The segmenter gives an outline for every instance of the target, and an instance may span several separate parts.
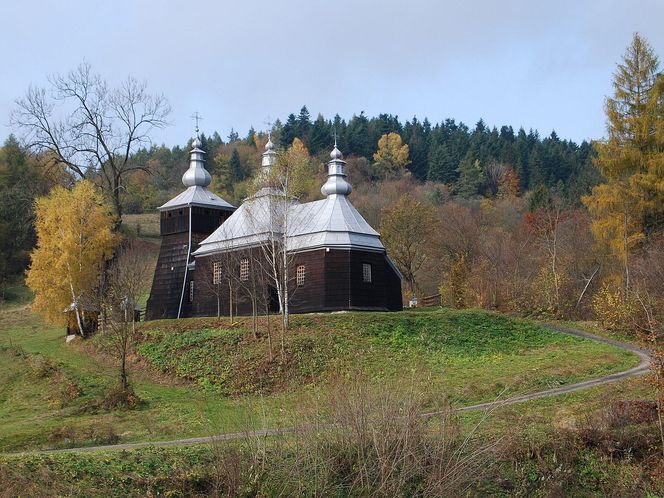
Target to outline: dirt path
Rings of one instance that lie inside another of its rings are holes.
[[[528,394],[520,395],[500,400],[461,407],[453,410],[457,412],[488,410],[523,402],[570,393],[614,382],[635,376],[644,374],[649,371],[650,361],[648,352],[634,345],[616,340],[602,337],[576,329],[555,325],[546,324],[545,327],[553,331],[609,344],[630,351],[638,355],[641,360],[639,365],[628,370],[569,385]],[[80,452],[90,452],[120,450],[129,450],[150,447],[168,447],[181,446],[237,440],[245,438],[273,436],[297,432],[298,428],[293,427],[274,428],[251,431],[229,433],[213,436],[161,441],[130,443],[65,449],[28,451],[14,454],[38,454]],[[431,417],[441,414],[441,412],[429,412],[421,415],[425,417]]]

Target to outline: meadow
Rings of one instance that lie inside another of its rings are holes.
[[[436,310],[387,314],[363,313],[294,316],[292,329],[282,338],[274,331],[272,360],[264,333],[254,339],[248,319],[241,318],[231,325],[227,318],[148,322],[139,326],[135,350],[131,356],[130,379],[140,401],[135,410],[106,409],[105,396],[117,382],[116,361],[102,349],[100,337],[65,344],[63,329],[46,324],[26,306],[5,307],[0,313],[0,358],[4,367],[0,371],[0,452],[193,437],[258,428],[288,425],[297,415],[297,407],[324,394],[337,383],[360,378],[376,386],[397,380],[410,382],[424,393],[426,408],[435,409],[446,404],[457,407],[540,390],[627,369],[639,363],[636,356],[615,347],[553,332],[531,322],[479,310]]]

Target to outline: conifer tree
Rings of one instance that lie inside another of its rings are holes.
[[[321,114],[319,114],[313,124],[310,137],[310,146],[309,148],[312,155],[315,155],[322,150],[326,150],[330,146],[332,138],[330,127]]]
[[[462,197],[471,198],[477,195],[480,187],[484,181],[484,174],[479,160],[475,159],[470,151],[469,152],[459,165],[458,170],[459,176],[455,186],[456,193]]]
[[[234,149],[231,155],[229,162],[229,169],[230,181],[234,184],[242,179],[242,166],[240,156],[238,150]]]
[[[431,182],[452,183],[457,179],[457,167],[447,145],[443,143],[432,147],[429,153],[428,164],[429,162],[429,168],[427,176],[427,180]]]
[[[311,128],[310,114],[305,104],[301,109],[297,119],[297,131],[296,135],[302,140],[305,145],[309,144]]]
[[[630,252],[645,236],[648,232],[662,225],[664,210],[664,142],[661,131],[664,126],[664,114],[662,110],[662,87],[661,78],[658,74],[658,58],[646,40],[636,33],[614,75],[613,82],[614,94],[606,100],[606,109],[608,138],[604,141],[593,143],[598,153],[594,163],[608,182],[594,187],[592,193],[583,199],[593,219],[592,229],[599,243],[608,248],[623,266],[623,289],[625,297],[630,290]]]
[[[368,125],[368,120],[363,111],[359,116],[355,115],[349,122],[347,127],[348,155],[353,154],[369,158],[371,157],[373,146],[370,141]]]
[[[295,115],[291,113],[288,117],[281,130],[279,142],[282,148],[287,148],[291,146],[294,140],[298,135],[298,125],[297,120]]]

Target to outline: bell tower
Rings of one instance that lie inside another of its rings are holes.
[[[196,270],[192,254],[198,244],[213,232],[234,212],[236,208],[205,188],[211,183],[211,176],[205,168],[205,151],[202,150],[197,128],[197,135],[192,144],[189,167],[182,177],[182,181],[186,189],[179,195],[159,207],[161,246],[146,312],[146,320],[186,317],[190,308],[191,300],[195,294],[192,272]]]

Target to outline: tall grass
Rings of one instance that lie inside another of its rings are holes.
[[[248,495],[291,496],[375,496],[379,497],[412,496],[432,497],[461,496],[484,476],[495,460],[498,442],[479,438],[474,431],[464,433],[450,409],[442,409],[439,416],[427,418],[421,416],[426,404],[422,391],[415,383],[407,382],[378,388],[365,381],[338,383],[326,399],[313,398],[299,409],[298,421],[292,434],[275,438],[258,437],[245,439],[242,444],[228,447],[217,444],[213,494],[227,496]]]

